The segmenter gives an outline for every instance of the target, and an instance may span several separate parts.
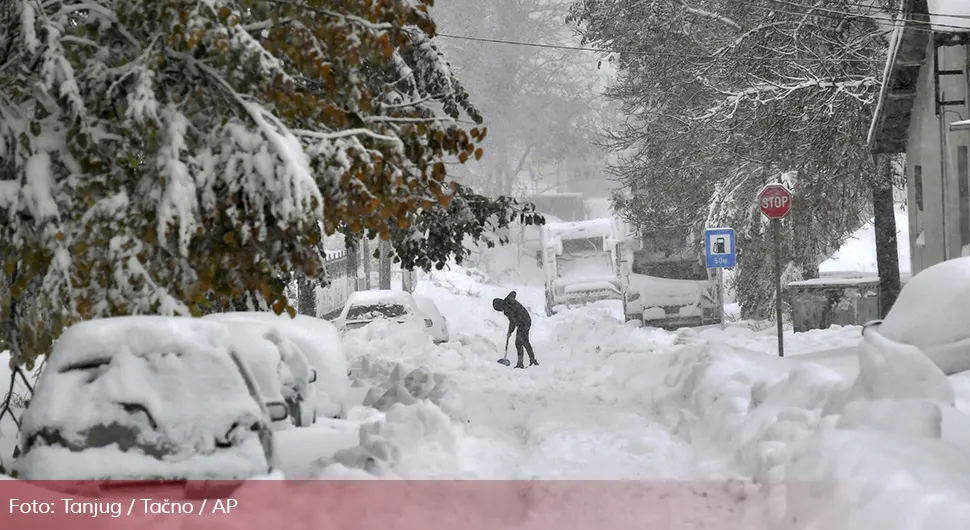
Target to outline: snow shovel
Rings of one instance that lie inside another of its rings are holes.
[[[510,362],[508,358],[508,347],[510,336],[511,335],[509,335],[506,340],[505,349],[505,356],[501,359],[498,360],[498,363],[503,365],[505,366],[509,366]]]

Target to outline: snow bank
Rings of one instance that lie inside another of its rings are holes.
[[[453,422],[449,412],[456,413],[460,408],[454,382],[421,366],[373,358],[365,353],[357,358],[352,368],[355,393],[360,402],[351,406],[343,428],[317,428],[301,435],[284,434],[279,445],[288,448],[292,454],[302,452],[303,474],[318,478],[344,478],[366,476],[393,478],[458,478],[466,475],[459,454],[463,430]],[[384,351],[395,343],[422,346],[428,339],[422,329],[407,330],[399,336],[388,334],[386,330],[364,330],[383,327],[381,322],[352,332],[350,351]],[[398,337],[390,342],[371,341],[374,337]],[[306,454],[313,454],[316,458],[309,463]],[[290,469],[300,470],[300,466],[290,464]],[[352,425],[354,430],[348,430],[346,425]],[[295,478],[292,472],[287,478]]]
[[[781,495],[771,503],[775,512],[767,514],[780,528],[925,529],[962,528],[970,496],[970,453],[965,448],[970,440],[970,418],[953,408],[953,389],[943,374],[914,348],[892,344],[870,331],[860,345],[860,376],[850,381],[821,364],[773,357],[713,341],[683,345],[677,354],[626,356],[623,367],[614,371],[613,384],[648,392],[650,386],[637,381],[639,373],[667,373],[664,383],[643,398],[674,431],[698,446],[708,445],[731,450],[743,469],[765,485],[758,495]]]

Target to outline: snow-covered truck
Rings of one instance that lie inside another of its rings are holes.
[[[623,274],[624,310],[626,321],[640,321],[641,325],[668,329],[715,324],[720,322],[720,313],[717,309],[717,278],[707,270],[696,244],[690,236],[691,232],[686,226],[665,228],[640,228],[639,239],[626,239],[623,249],[630,269]]]
[[[540,228],[540,256],[545,276],[546,314],[551,315],[569,307],[577,307],[601,300],[623,300],[623,269],[621,243],[624,224],[608,217],[583,221],[554,223],[547,223]]]

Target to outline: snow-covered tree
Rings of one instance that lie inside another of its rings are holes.
[[[16,362],[31,363],[63,326],[75,320],[121,314],[196,314],[252,296],[277,311],[292,310],[277,279],[293,273],[318,278],[326,274],[318,245],[324,234],[370,230],[388,238],[423,208],[445,205],[455,190],[446,173],[446,160],[480,158],[485,129],[464,127],[483,120],[434,44],[435,25],[427,12],[432,0],[14,0],[6,3],[0,23],[0,193],[0,257],[6,281],[0,289],[3,330]],[[442,249],[429,244],[421,250],[431,260],[447,259]]]
[[[887,12],[867,2],[865,8],[853,0],[824,0],[814,3],[717,0],[630,2],[623,0],[579,0],[573,5],[572,17],[582,25],[588,43],[614,49],[620,74],[607,95],[623,103],[628,122],[611,132],[609,142],[622,155],[612,172],[629,187],[640,192],[617,200],[634,221],[650,226],[733,226],[739,231],[739,273],[735,276],[742,308],[748,316],[766,316],[773,298],[770,233],[753,199],[763,184],[785,178],[796,197],[796,206],[786,223],[785,260],[794,274],[815,275],[819,264],[871,215],[872,191],[880,176],[865,143],[880,84],[880,75],[885,56]]]

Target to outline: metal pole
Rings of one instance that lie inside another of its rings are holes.
[[[781,229],[781,219],[772,219],[772,224],[774,244],[776,301],[777,341],[778,339],[778,353],[779,357],[784,357],[783,324],[782,290],[781,273],[781,247],[780,243]]]
[[[723,268],[718,268],[717,271],[718,293],[720,320],[720,326],[722,330],[726,328],[726,322],[724,306],[724,291]]]

